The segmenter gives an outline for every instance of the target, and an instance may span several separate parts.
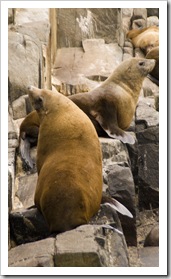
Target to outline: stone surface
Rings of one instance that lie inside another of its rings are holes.
[[[151,16],[147,18],[147,27],[157,25],[155,26],[159,26],[159,20],[157,16]]]
[[[86,9],[84,8],[80,8],[74,9],[66,8],[64,9],[57,9],[58,31],[58,36],[57,40],[58,48],[73,47],[81,47],[82,43],[82,40],[87,39],[93,38],[97,39],[100,38],[104,38],[105,42],[108,43],[118,42],[119,31],[120,27],[121,20],[120,15],[120,9],[102,8],[104,9],[98,8],[90,8]]]
[[[155,127],[151,127],[140,131],[136,133],[137,139],[139,144],[146,144],[150,143],[159,144],[159,126],[153,126]]]
[[[12,102],[13,115],[13,119],[15,120],[17,119],[26,117],[27,114],[26,109],[25,97],[23,96],[22,96],[18,98]]]
[[[155,109],[153,104],[152,106],[152,102],[154,105],[154,99],[146,98],[140,98],[138,104],[136,111],[136,130],[137,132],[146,128],[153,126],[157,126],[159,123],[159,114]]]
[[[120,218],[126,241],[129,246],[136,246],[137,242],[136,237],[136,227],[135,200],[135,187],[133,178],[132,173],[129,167],[120,166],[115,164],[116,165],[111,165],[108,167],[107,174],[107,183],[108,187],[107,190],[111,196],[115,198],[130,210],[134,217],[132,219],[126,216],[119,214],[119,218]]]
[[[159,86],[152,82],[149,78],[145,78],[142,86],[143,89],[143,93],[144,97],[153,96],[155,96],[159,94]]]
[[[157,16],[159,19],[159,8],[147,8],[147,15],[148,17],[153,16]]]
[[[101,227],[97,226],[85,225],[86,226],[81,226],[74,230],[66,232],[62,234],[57,235],[56,240],[55,266],[85,267],[111,266],[128,266],[128,259],[125,253],[125,243],[122,238],[117,232],[113,232],[109,230],[105,230],[105,236]]]
[[[102,138],[100,137],[99,139],[101,144],[102,150],[103,166],[105,171],[105,166],[107,166],[114,163],[118,163],[119,164],[128,166],[130,164],[130,160],[128,152],[126,146],[120,141],[116,139],[108,138]]]
[[[66,48],[58,49],[56,56],[56,61],[53,68],[53,81],[57,80],[57,90],[61,92],[66,95],[73,94],[73,86],[77,85],[80,90],[75,92],[76,93],[88,91],[98,86],[100,84],[96,81],[92,81],[89,77],[94,76],[104,77],[108,77],[115,68],[121,63],[123,54],[121,48],[116,43],[106,44],[105,45],[104,40],[98,39],[88,39],[83,41],[83,48]],[[63,88],[63,84],[70,85],[65,89]],[[52,84],[55,86],[55,83]],[[62,58],[65,57],[65,59]]]
[[[159,146],[155,144],[151,143],[147,144],[140,144],[138,147],[138,173],[139,195],[139,204],[140,208],[142,207],[146,208],[150,208],[151,205],[154,208],[158,207],[159,203]]]
[[[34,205],[34,195],[36,187],[37,181],[37,173],[33,174],[22,176],[18,178],[18,188],[16,194],[16,195],[22,204],[24,208],[30,207],[30,206]]]
[[[27,86],[30,84],[39,87],[40,83],[40,74],[39,67],[41,59],[42,59],[40,51],[40,45],[37,44],[32,37],[15,32],[9,30],[8,35],[8,58],[9,91],[9,97],[11,102],[12,102],[21,96],[27,94]],[[27,64],[30,67],[26,67]]]
[[[159,265],[159,248],[157,247],[144,247],[146,248],[142,248],[139,250],[139,254],[141,265],[141,267],[158,267]]]
[[[23,245],[20,245],[14,248],[9,251],[9,255],[8,266],[11,267],[53,267],[54,265],[53,259],[54,255],[54,249],[55,251],[54,242],[55,242],[54,238],[46,238],[48,239],[41,240],[36,242]]]

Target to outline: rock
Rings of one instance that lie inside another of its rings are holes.
[[[8,169],[8,211],[9,213],[12,209],[12,175],[10,171]]]
[[[131,47],[124,47],[123,50],[124,54],[129,54],[132,58],[133,56],[133,48]]]
[[[159,26],[159,20],[157,16],[151,16],[147,18],[147,27],[153,26],[156,25],[154,26]]]
[[[148,17],[153,16],[157,16],[159,19],[159,8],[147,8],[147,15]]]
[[[159,113],[159,94],[158,94],[154,96],[155,100],[155,108]]]
[[[147,247],[139,249],[139,256],[141,264],[141,267],[159,267],[159,248],[157,247]]]
[[[145,20],[147,20],[147,9],[145,8],[134,8],[133,13],[133,18],[137,18],[136,19],[140,18],[141,20],[141,18]]]
[[[37,21],[39,20],[36,21],[24,23],[21,25],[16,25],[15,27],[15,31],[18,33],[23,34],[23,36],[27,35],[27,36],[31,37],[31,39],[35,41],[35,43],[39,44],[40,42],[43,44],[47,44],[48,42],[50,29],[50,25],[48,19],[45,20],[42,16],[41,20]]]
[[[10,235],[12,240],[15,244],[16,245],[24,244],[30,242],[32,242],[48,237],[50,234],[48,226],[44,218],[41,213],[36,209],[38,208],[32,208],[30,209],[15,211],[11,212],[9,216],[10,226]]]
[[[17,119],[26,117],[27,113],[26,111],[26,107],[25,96],[22,96],[18,98],[12,102],[13,115],[13,119],[15,120]]]
[[[92,81],[88,78],[92,76],[97,76],[108,77],[115,68],[121,63],[123,54],[121,48],[116,43],[106,44],[105,45],[104,40],[94,39],[88,39],[83,41],[83,45],[85,49],[81,48],[63,48],[57,50],[56,61],[53,70],[53,74],[61,83],[61,88],[63,83],[64,85],[61,89],[56,88],[65,95],[69,95],[73,94],[73,86],[75,89],[77,84],[80,90],[82,87],[84,91],[88,91],[100,85],[98,82]],[[65,57],[65,59],[62,58]],[[65,89],[64,87],[66,85]]]
[[[145,78],[142,86],[143,90],[144,97],[153,96],[155,96],[159,94],[159,86],[152,82],[149,78]]]
[[[139,100],[136,111],[136,121],[135,119],[136,125],[136,132],[138,132],[141,130],[143,130],[149,127],[156,126],[160,125],[159,124],[159,113],[155,110],[154,105],[154,99],[146,98],[139,98]]]
[[[44,21],[48,21],[49,17],[49,9],[47,8],[29,8],[27,9],[23,8],[19,8],[21,9],[16,9],[16,23],[17,25],[21,25],[25,23],[32,22],[42,21],[42,18]]]
[[[8,24],[14,24],[15,22],[15,9],[13,8],[8,8]]]
[[[146,144],[150,143],[159,144],[159,126],[153,126],[155,127],[151,127],[140,131],[136,133],[137,138],[138,142],[138,144]]]
[[[139,19],[135,19],[132,24],[132,29],[140,29],[141,27],[141,29],[146,27],[146,20],[145,20],[141,18]]]
[[[115,42],[116,43],[118,42],[119,32],[121,20],[120,15],[120,9],[114,8],[115,9],[106,8],[100,9],[102,8],[91,8],[87,9],[83,8],[79,8],[75,9],[66,8],[57,10],[58,28],[58,49],[62,48],[75,47],[82,47],[82,40],[87,39],[95,38],[96,39],[103,38],[107,44]]]
[[[107,182],[108,188],[107,190],[111,196],[115,198],[130,210],[131,213],[133,214],[134,218],[132,219],[126,216],[119,214],[119,218],[120,218],[125,237],[126,239],[127,245],[132,246],[136,246],[137,242],[136,240],[135,207],[135,187],[133,177],[130,168],[117,165],[111,165],[108,167],[107,174]]]
[[[159,224],[156,224],[150,231],[147,235],[144,243],[144,247],[151,246],[159,246]]]
[[[103,229],[99,226],[86,225],[78,227],[74,230],[70,231],[57,235],[56,240],[56,253],[54,258],[55,266],[68,267],[82,267],[115,266],[128,266],[128,261],[125,243],[122,236],[117,233],[110,230],[105,230],[105,234],[103,234]]]
[[[22,176],[18,178],[18,189],[16,193],[16,195],[19,199],[25,209],[26,208],[32,206],[34,203],[34,195],[36,187],[37,182],[37,178],[38,176],[36,172],[35,174],[33,174]]]
[[[150,208],[151,206],[154,208],[158,207],[159,203],[159,146],[155,144],[151,143],[147,144],[140,144],[138,147],[138,173],[139,195],[139,204],[140,208]]]
[[[126,146],[122,142],[116,139],[108,138],[104,138],[100,137],[99,139],[101,144],[102,150],[103,166],[104,168],[109,165],[115,163],[117,163],[121,165],[126,165],[127,167],[130,163],[129,155]]]
[[[40,77],[41,73],[39,68],[42,58],[41,56],[40,45],[36,44],[32,37],[15,32],[9,30],[8,37],[8,58],[9,91],[9,98],[11,102],[12,102],[21,96],[27,94],[27,87],[30,83],[38,87],[41,83]],[[26,67],[27,64],[30,67]]]
[[[9,253],[8,263],[9,267],[53,267],[54,263],[53,259],[55,250],[54,242],[54,238],[50,237],[52,238],[49,238],[32,243],[24,244],[26,245],[21,245],[10,250]]]
[[[8,139],[17,139],[17,134],[13,120],[11,115],[9,113],[8,116]]]
[[[121,9],[122,21],[122,27],[125,33],[125,34],[130,30],[131,24],[131,18],[133,14],[133,8],[123,8]]]

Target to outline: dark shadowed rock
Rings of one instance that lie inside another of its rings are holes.
[[[141,207],[145,207],[149,208],[150,206],[155,207],[153,208],[158,207],[159,199],[159,146],[155,144],[151,143],[152,144],[142,144],[138,146],[138,157],[139,155],[138,163],[139,167],[138,172],[139,196],[139,206]]]
[[[44,217],[42,215],[36,208],[32,208],[32,209],[21,210],[16,212],[11,212],[9,216],[10,226],[10,230],[11,238],[14,242],[17,246],[18,245],[39,240],[49,236],[50,234],[47,224],[45,221]]]
[[[135,204],[135,187],[133,178],[132,173],[129,167],[127,167],[116,165],[111,165],[108,169],[107,178],[107,182],[108,188],[107,190],[111,196],[115,198],[130,210],[134,217],[132,219],[126,216],[119,214],[119,218],[120,218],[125,237],[128,245],[131,245],[136,246],[137,242],[136,241],[136,235]]]

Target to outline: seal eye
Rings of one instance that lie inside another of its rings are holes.
[[[140,62],[139,63],[140,66],[144,66],[145,64],[146,63],[142,61]]]

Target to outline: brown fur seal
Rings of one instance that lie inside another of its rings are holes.
[[[51,232],[60,232],[72,229],[82,224],[86,224],[90,219],[99,209],[102,196],[102,163],[100,143],[96,132],[89,118],[71,101],[66,97],[59,93],[55,93],[48,90],[43,90],[33,87],[29,87],[29,96],[33,105],[37,111],[40,120],[40,124],[37,151],[37,164],[38,178],[35,195],[35,205],[41,211],[47,222]]]
[[[147,74],[152,71],[155,65],[155,60],[152,60],[140,58],[132,58],[126,60],[119,65],[114,71],[100,86],[89,92],[85,93],[81,93],[70,96],[70,99],[82,109],[90,118],[98,131],[99,136],[101,131],[106,133],[109,137],[116,138],[120,140],[125,143],[133,144],[135,140],[128,132],[124,131],[129,128],[135,112],[139,96],[143,81]]]
[[[159,85],[159,46],[157,47],[155,47],[148,52],[146,56],[147,59],[155,59],[156,61],[155,67],[154,68],[151,72],[150,75],[148,75],[150,79],[158,85]]]
[[[49,226],[50,232],[60,232],[72,229],[80,225],[88,223],[91,217],[97,213],[101,202],[106,203],[113,208],[126,215],[132,218],[132,215],[124,206],[114,199],[106,197],[102,197],[102,160],[100,143],[95,129],[87,115],[74,104],[71,100],[59,93],[55,93],[49,90],[44,90],[31,86],[29,89],[29,96],[34,107],[37,111],[40,123],[37,152],[37,164],[38,178],[35,195],[35,204],[45,218]]]
[[[131,40],[135,48],[136,47],[137,47],[143,50],[147,55],[148,51],[157,46],[159,46],[159,28],[156,26],[151,26],[141,29],[135,29],[131,30],[127,33],[127,37]]]

